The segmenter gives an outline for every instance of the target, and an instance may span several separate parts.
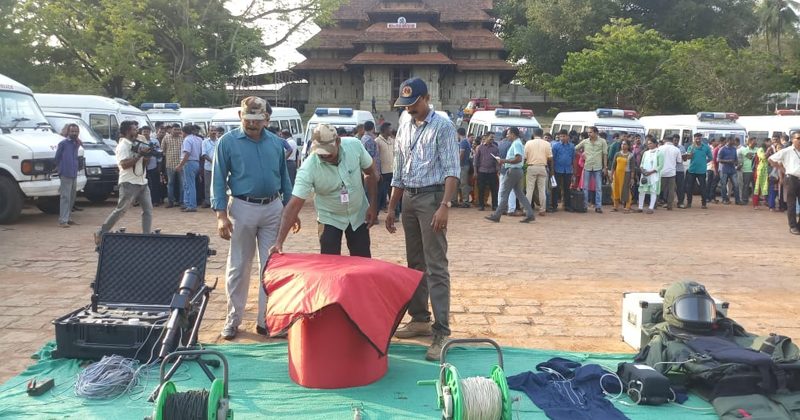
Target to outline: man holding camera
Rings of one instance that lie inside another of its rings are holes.
[[[142,233],[151,233],[152,213],[152,203],[146,175],[146,168],[150,158],[151,149],[149,144],[138,141],[138,123],[134,121],[123,121],[120,125],[120,137],[115,152],[120,170],[119,175],[119,197],[117,206],[94,235],[95,244],[99,245],[102,235],[111,230],[116,223],[127,211],[136,200],[140,204],[142,211]]]

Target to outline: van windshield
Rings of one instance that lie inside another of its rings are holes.
[[[520,132],[520,139],[524,142],[532,138],[532,133],[534,128],[538,128],[540,127],[520,126],[516,126]],[[511,127],[510,125],[492,125],[490,131],[500,134],[496,134],[496,140],[500,140],[507,129]]]
[[[0,127],[7,128],[15,127],[18,128],[36,128],[42,125],[47,125],[48,123],[37,103],[31,95],[18,92],[4,91],[0,91]]]
[[[84,145],[92,144],[103,145],[104,143],[101,137],[81,119],[73,118],[50,116],[48,120],[55,131],[65,137],[64,127],[68,124],[73,123],[79,126],[80,132],[79,138]]]

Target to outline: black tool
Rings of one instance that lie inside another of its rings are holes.
[[[645,364],[639,363],[619,363],[617,373],[624,385],[627,394],[635,404],[644,405],[658,405],[675,400],[675,395],[671,388],[668,378],[653,368]]]
[[[49,390],[54,387],[54,379],[50,378],[39,384],[36,379],[32,379],[32,380],[28,382],[26,391],[29,396],[39,396],[43,394]]]

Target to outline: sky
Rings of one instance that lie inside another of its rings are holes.
[[[269,52],[275,60],[271,65],[260,63],[255,66],[254,73],[258,74],[268,72],[286,70],[293,65],[303,61],[306,58],[295,49],[320,30],[318,26],[312,23],[308,23],[304,27],[293,34],[285,43]],[[273,19],[262,19],[258,25],[263,31],[265,44],[269,44],[276,41],[282,37],[290,26],[289,22],[284,22]],[[250,4],[251,0],[229,0],[225,5],[233,14],[238,14]],[[283,0],[279,2],[274,0],[261,0],[263,5],[273,7],[279,3],[287,5],[295,5],[302,4],[304,0]]]

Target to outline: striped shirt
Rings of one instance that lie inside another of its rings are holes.
[[[399,188],[419,188],[436,185],[443,185],[447,177],[459,178],[460,174],[459,155],[459,147],[455,127],[452,122],[438,115],[434,111],[430,111],[423,124],[418,127],[412,117],[407,123],[399,126],[395,142],[394,171],[392,186]]]

